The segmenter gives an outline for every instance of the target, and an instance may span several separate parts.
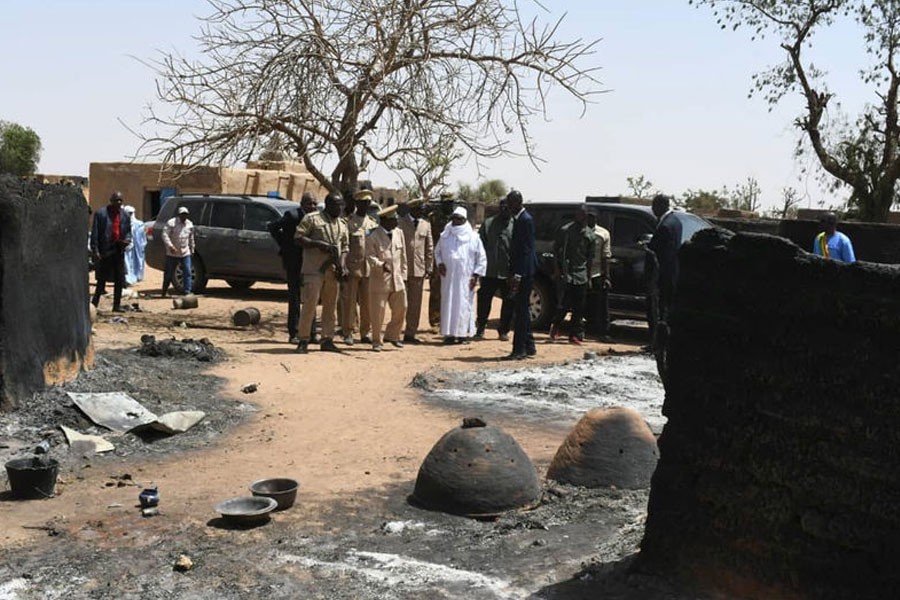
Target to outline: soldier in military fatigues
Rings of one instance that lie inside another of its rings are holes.
[[[349,244],[348,229],[341,216],[344,205],[343,197],[338,193],[331,193],[326,197],[324,211],[307,214],[296,228],[295,239],[303,248],[302,285],[302,304],[299,333],[300,340],[296,351],[307,353],[312,322],[320,297],[322,301],[322,338],[320,349],[326,351],[338,351],[333,341],[339,284],[344,275]]]
[[[341,320],[344,342],[349,345],[353,345],[353,330],[358,322],[361,341],[368,342],[371,331],[369,297],[369,267],[366,260],[366,235],[379,225],[368,213],[373,197],[371,190],[362,189],[355,194],[356,211],[346,219],[349,238],[349,250],[347,258],[347,278],[343,287],[343,316]]]

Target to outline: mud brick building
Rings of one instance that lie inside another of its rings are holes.
[[[669,419],[659,440],[660,460],[652,481],[647,526],[641,548],[641,567],[666,573],[695,586],[717,588],[736,598],[884,599],[895,596],[900,587],[900,369],[900,268],[870,264],[848,265],[811,256],[786,239],[760,234],[736,234],[719,229],[701,232],[682,250],[679,289],[671,324],[669,364],[664,413]]]
[[[93,366],[93,353],[88,303],[87,230],[88,208],[81,189],[75,186],[35,183],[8,176],[0,176],[0,411],[11,409],[44,386],[64,382],[73,378],[84,368]]]

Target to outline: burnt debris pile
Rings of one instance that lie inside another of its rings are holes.
[[[173,338],[158,340],[152,335],[145,334],[141,336],[141,345],[138,350],[139,355],[153,357],[166,357],[182,359],[193,359],[203,362],[217,362],[226,358],[223,350],[217,347],[206,337],[199,340],[189,339],[177,340]]]
[[[700,587],[716,587],[742,598],[800,597],[869,599],[893,597],[900,588],[900,444],[900,366],[900,268],[868,264],[847,265],[813,257],[786,240],[761,234],[731,234],[720,229],[701,232],[682,251],[679,291],[671,321],[665,412],[668,421],[659,442],[661,456],[652,482],[647,525],[641,548],[641,567],[666,574]]]
[[[93,363],[89,306],[87,239],[88,231],[88,206],[79,187],[33,183],[9,176],[0,176],[0,410],[10,410],[48,385],[59,384],[72,379],[84,368],[89,368]]]

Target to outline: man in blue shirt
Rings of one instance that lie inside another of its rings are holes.
[[[834,213],[828,212],[823,216],[822,221],[824,227],[824,231],[818,234],[814,240],[813,253],[817,255],[848,263],[852,263],[856,261],[855,255],[852,243],[846,235],[836,230],[837,218]]]

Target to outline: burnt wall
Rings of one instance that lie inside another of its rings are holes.
[[[900,433],[900,268],[870,264],[845,265],[806,254],[787,240],[761,234],[736,234],[715,228],[698,234],[682,251],[679,290],[672,316],[664,413],[669,419],[659,440],[660,458],[653,480],[639,565],[701,587],[717,588],[736,598],[882,599],[896,596],[900,581]]]
[[[74,377],[85,366],[90,366],[93,360],[88,305],[87,239],[87,204],[80,189],[72,186],[40,184],[0,175],[0,410],[9,410],[46,385],[60,383]]]
[[[891,224],[848,222],[838,223],[838,229],[850,237],[858,260],[888,264],[900,264],[900,226]],[[766,233],[783,237],[790,240],[806,251],[812,251],[814,237],[823,229],[817,221],[809,220],[734,219],[710,218],[710,222],[734,232],[745,232]]]

